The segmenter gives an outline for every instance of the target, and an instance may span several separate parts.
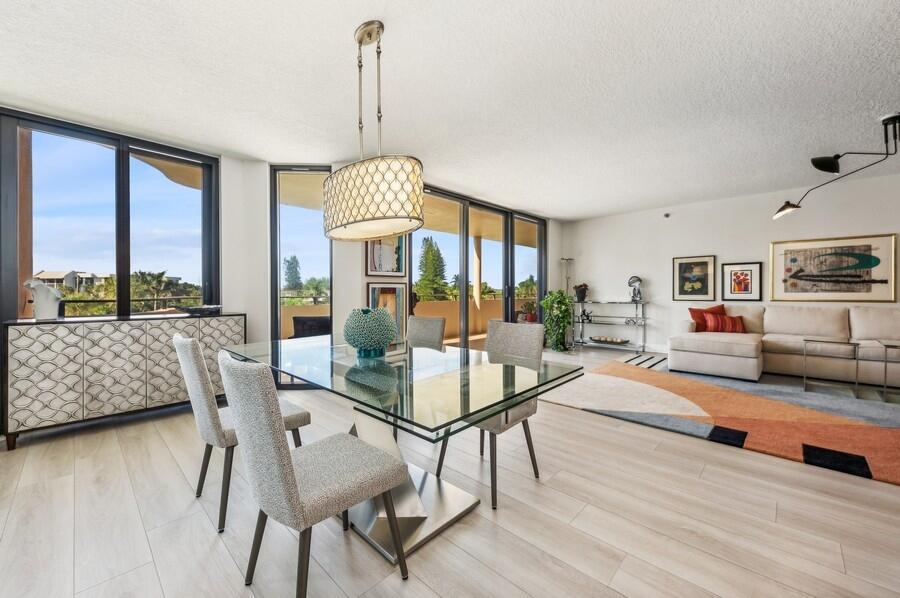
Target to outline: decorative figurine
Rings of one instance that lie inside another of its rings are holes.
[[[627,284],[631,289],[631,301],[637,303],[642,302],[642,293],[641,289],[642,279],[637,276],[631,276],[628,280]]]
[[[29,279],[23,283],[24,288],[28,289],[32,294],[33,311],[35,320],[56,320],[59,316],[59,305],[62,299],[62,293],[57,289],[49,286],[37,279]]]

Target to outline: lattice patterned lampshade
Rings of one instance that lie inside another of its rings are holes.
[[[414,157],[398,155],[386,155],[361,160],[345,166],[331,174],[324,182],[324,226],[326,236],[332,239],[359,241],[376,239],[409,233],[423,226],[423,201],[424,185],[421,162]]]

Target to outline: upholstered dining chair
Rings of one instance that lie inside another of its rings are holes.
[[[409,316],[408,320],[407,329],[407,342],[411,348],[428,348],[439,350],[443,349],[446,318],[442,317]]]
[[[238,443],[232,419],[230,406],[219,409],[199,340],[175,334],[173,341],[193,411],[196,425],[200,437],[206,443],[196,493],[197,497],[201,497],[213,448],[216,447],[225,449],[225,457],[219,510],[218,529],[220,533],[224,531],[230,485],[234,448]],[[284,429],[290,431],[296,446],[301,446],[300,427],[310,424],[311,418],[307,411],[286,401],[281,401],[281,411],[283,415]]]
[[[218,357],[224,386],[232,408],[235,426],[252,494],[260,508],[245,579],[247,586],[252,582],[268,517],[300,532],[296,596],[305,598],[308,578],[312,528],[314,524],[343,512],[346,530],[346,510],[360,502],[380,496],[388,521],[402,578],[407,579],[408,571],[390,489],[408,480],[407,465],[393,456],[347,433],[333,435],[291,451],[282,430],[282,416],[273,379],[267,365],[238,361],[222,350]]]
[[[545,339],[544,325],[540,324],[509,323],[498,320],[489,321],[485,348],[490,362],[511,365],[521,365],[535,369],[540,367]],[[484,456],[484,439],[486,431],[489,436],[491,491],[492,508],[497,509],[497,465],[496,436],[521,423],[523,428],[535,478],[540,477],[528,420],[537,410],[537,397],[480,422],[474,425],[480,430],[480,454]],[[440,477],[449,437],[445,437],[442,442],[435,476]]]

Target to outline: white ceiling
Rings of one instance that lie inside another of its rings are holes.
[[[105,0],[4,0],[0,13],[0,103],[211,152],[289,163],[341,163],[356,159],[356,50],[352,35],[359,22],[376,17],[386,22],[383,59],[385,152],[411,153],[422,159],[428,182],[546,216],[568,219],[816,184],[829,176],[811,169],[809,156],[856,149],[878,150],[881,142],[880,115],[900,110],[900,4],[895,0],[822,0],[566,1],[381,1]],[[867,172],[873,176],[900,171],[899,157]],[[367,94],[367,123],[374,123],[374,97]]]

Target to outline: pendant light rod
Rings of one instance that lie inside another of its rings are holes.
[[[362,44],[360,41],[358,44],[358,123],[359,145],[359,156],[361,161],[364,156],[363,126],[362,107],[362,71],[363,67],[362,54]]]
[[[381,90],[381,55],[382,51],[381,46],[381,31],[378,32],[376,51],[376,69],[377,91],[377,106],[378,140],[378,156],[382,156],[382,113]]]

